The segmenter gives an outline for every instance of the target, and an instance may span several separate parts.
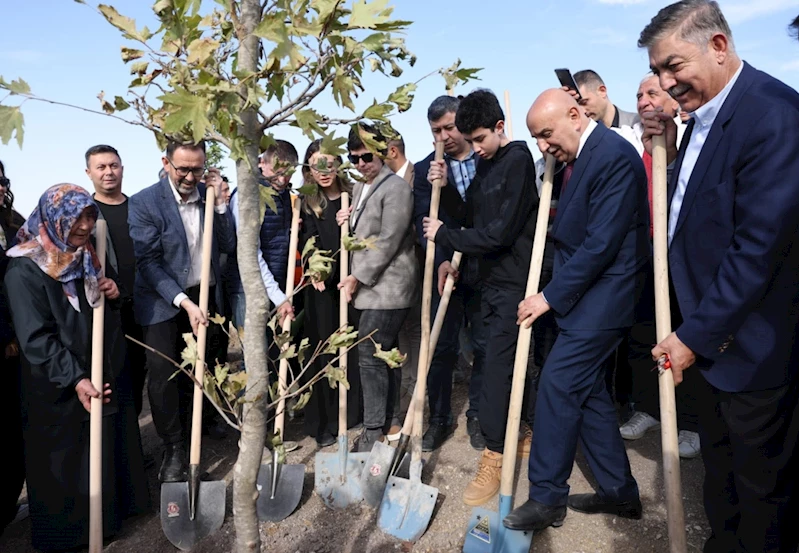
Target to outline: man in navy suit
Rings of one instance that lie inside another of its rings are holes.
[[[567,164],[551,234],[555,244],[554,276],[542,292],[524,299],[519,305],[517,322],[528,327],[543,313],[554,311],[560,332],[541,372],[529,464],[530,499],[504,519],[505,527],[531,531],[562,524],[567,508],[588,513],[609,513],[628,518],[641,518],[642,511],[639,494],[619,431],[615,409],[604,381],[605,360],[614,352],[632,325],[637,296],[642,284],[642,269],[649,254],[646,173],[638,153],[624,138],[587,117],[574,99],[562,89],[552,89],[539,96],[528,113],[527,124],[541,151]],[[568,479],[572,471],[578,440],[600,489],[594,494],[569,495]]]
[[[198,308],[201,269],[205,186],[200,182],[205,174],[205,184],[220,190],[222,181],[218,170],[212,169],[205,173],[205,144],[185,145],[170,141],[162,164],[168,177],[130,197],[129,223],[136,259],[136,270],[134,310],[137,322],[143,326],[144,342],[149,346],[175,360],[180,360],[180,353],[185,346],[181,334],[191,332],[196,333],[200,325],[208,325],[207,315]],[[147,358],[149,377],[148,390],[154,426],[166,446],[158,478],[164,483],[185,480],[187,467],[185,445],[187,419],[191,398],[191,380],[182,375],[170,380],[175,370],[173,365],[158,355],[148,351]],[[215,207],[210,299],[218,306],[222,306],[219,252],[233,253],[235,249],[235,233],[224,195],[216,196]]]
[[[675,384],[681,383],[683,370],[701,371],[708,398],[699,405],[699,429],[705,470],[704,503],[712,533],[705,545],[704,552],[796,552],[798,539],[795,518],[799,425],[799,404],[797,328],[799,321],[799,181],[799,94],[779,81],[749,66],[736,55],[731,31],[716,1],[686,0],[663,8],[640,34],[639,47],[647,48],[652,69],[660,77],[660,83],[692,117],[678,151],[675,144],[676,125],[658,112],[645,113],[644,146],[651,151],[651,135],[665,133],[669,162],[675,163],[669,184],[668,237],[673,304],[678,310],[673,332],[651,351],[655,359],[668,354]]]

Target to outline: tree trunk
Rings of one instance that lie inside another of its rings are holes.
[[[236,532],[236,549],[238,553],[260,552],[261,546],[255,501],[257,497],[256,480],[261,463],[267,429],[266,403],[268,399],[268,367],[266,341],[267,296],[259,270],[257,242],[260,225],[258,184],[255,177],[260,136],[258,116],[255,108],[250,107],[239,112],[243,124],[241,134],[247,139],[246,158],[236,161],[239,212],[238,245],[238,264],[246,300],[246,313],[243,346],[247,367],[248,381],[238,457],[234,472],[233,509]],[[238,61],[239,70],[257,72],[259,39],[251,33],[260,20],[261,9],[259,0],[241,0]]]

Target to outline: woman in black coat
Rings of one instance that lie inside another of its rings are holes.
[[[140,440],[129,376],[123,373],[125,346],[121,329],[117,286],[113,280],[102,275],[99,262],[90,241],[98,210],[88,193],[76,185],[62,184],[48,189],[17,236],[19,243],[6,253],[10,259],[5,280],[14,327],[22,356],[22,406],[28,489],[33,545],[38,550],[59,551],[85,546],[88,542],[89,498],[89,413],[92,397],[101,397],[90,381],[92,319],[102,293],[107,299],[104,326],[104,348],[103,469],[104,533],[107,539],[118,530],[122,519],[145,511],[149,504]]]
[[[16,244],[16,234],[25,221],[23,217],[13,209],[14,197],[10,189],[11,182],[6,175],[4,165],[0,161],[0,358],[3,367],[2,376],[9,393],[0,405],[0,418],[3,422],[4,477],[0,482],[0,534],[6,525],[13,520],[17,512],[17,504],[25,479],[24,456],[24,447],[19,396],[19,348],[14,334],[3,281],[8,261],[5,252]]]
[[[341,230],[336,221],[336,212],[341,209],[341,192],[352,193],[352,184],[336,173],[341,160],[320,152],[321,140],[315,140],[307,149],[304,160],[303,171],[305,184],[315,186],[315,192],[305,196],[303,203],[302,245],[315,236],[317,248],[335,253],[340,247]],[[305,334],[309,339],[310,351],[314,351],[318,344],[326,339],[339,328],[339,293],[337,286],[339,279],[338,263],[334,263],[332,274],[326,280],[305,289]],[[305,409],[305,430],[314,437],[320,447],[332,445],[336,441],[338,422],[338,389],[332,389],[325,378],[313,388],[311,399]],[[348,396],[348,427],[353,427],[362,421],[362,406],[358,365],[357,348],[352,348],[348,354],[348,381],[350,385]],[[305,375],[306,381],[325,368],[335,356],[325,355],[319,357]],[[349,324],[357,327],[357,311],[349,307]]]

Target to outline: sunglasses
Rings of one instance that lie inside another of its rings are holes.
[[[368,152],[360,155],[349,154],[348,157],[349,160],[352,165],[357,165],[361,160],[365,163],[371,163],[374,158],[374,153]]]
[[[4,177],[0,177],[0,186],[7,188],[10,188],[11,183],[10,179]]]

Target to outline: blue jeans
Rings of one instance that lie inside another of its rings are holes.
[[[368,429],[383,429],[394,422],[398,422],[400,406],[400,393],[402,372],[400,368],[392,369],[383,361],[374,356],[376,349],[374,343],[367,339],[358,345],[359,364],[362,390],[363,394],[364,426]],[[410,309],[389,310],[362,310],[359,322],[359,340],[373,332],[371,337],[385,352],[397,346],[399,331]]]
[[[469,405],[466,414],[469,418],[478,417],[478,412],[485,359],[487,334],[481,313],[481,293],[479,289],[460,283],[453,292],[432,361],[427,381],[431,423],[452,424],[453,420],[451,403],[452,389],[452,374],[458,359],[459,338],[460,330],[464,320],[464,314],[470,325],[471,341],[473,348],[474,360],[469,387]],[[435,314],[441,299],[437,291],[434,291],[431,322],[435,319]]]

